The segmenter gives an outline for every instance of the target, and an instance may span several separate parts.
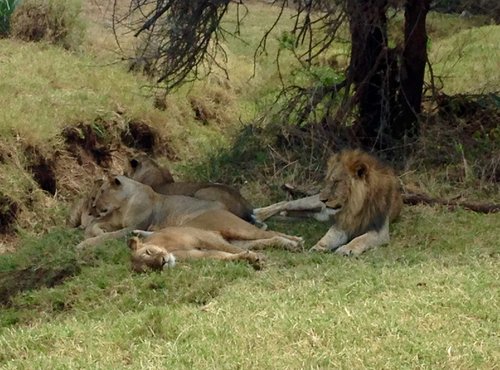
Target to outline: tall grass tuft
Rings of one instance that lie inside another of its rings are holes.
[[[19,2],[19,0],[0,0],[0,36],[4,36],[8,34],[10,27],[10,18],[16,6]]]

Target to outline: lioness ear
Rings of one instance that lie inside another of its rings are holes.
[[[134,237],[136,236],[132,237],[128,240],[128,246],[132,251],[136,251],[139,247],[139,241],[138,237]]]
[[[131,167],[134,168],[138,167],[139,163],[140,162],[136,159],[134,158],[129,161],[131,162],[129,162]]]

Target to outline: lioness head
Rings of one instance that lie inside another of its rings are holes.
[[[104,181],[96,192],[94,199],[93,197],[92,208],[93,212],[96,217],[102,217],[119,208],[123,204],[125,204],[127,199],[131,196],[134,189],[129,189],[128,182],[132,181],[122,176],[111,176],[105,181]]]
[[[161,270],[175,266],[175,256],[164,249],[155,245],[149,244],[143,244],[138,237],[131,237],[128,242],[129,247],[132,253],[131,259],[132,263],[132,269],[137,272],[144,272],[148,269],[155,270]]]
[[[347,209],[355,214],[363,205],[363,201],[366,190],[366,183],[369,173],[369,164],[363,161],[363,157],[359,156],[359,151],[348,151],[333,155],[329,160],[324,186],[319,196],[321,201],[331,210],[337,212],[341,212]]]
[[[126,169],[124,171],[124,175],[134,180],[153,187],[168,183],[173,183],[174,181],[173,177],[169,170],[163,167],[147,156],[143,154],[139,154],[129,159]]]

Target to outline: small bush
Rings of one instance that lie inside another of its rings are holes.
[[[67,49],[77,48],[81,42],[83,37],[83,25],[79,18],[79,14],[81,9],[81,0],[24,0],[15,10],[10,20],[11,36],[27,41],[47,41],[54,44],[60,45]]]

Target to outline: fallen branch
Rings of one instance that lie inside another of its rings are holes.
[[[286,191],[288,193],[293,197],[295,197],[299,198],[306,197],[319,193],[320,189],[319,187],[313,187],[306,189],[302,189],[288,183],[286,183],[281,186],[282,190]]]
[[[459,207],[480,213],[494,213],[500,211],[500,204],[488,203],[477,203],[464,201],[454,200],[449,200],[437,198],[433,198],[425,194],[405,193],[403,196],[403,203],[410,205],[424,204],[433,205],[442,205],[446,206],[451,209]]]

